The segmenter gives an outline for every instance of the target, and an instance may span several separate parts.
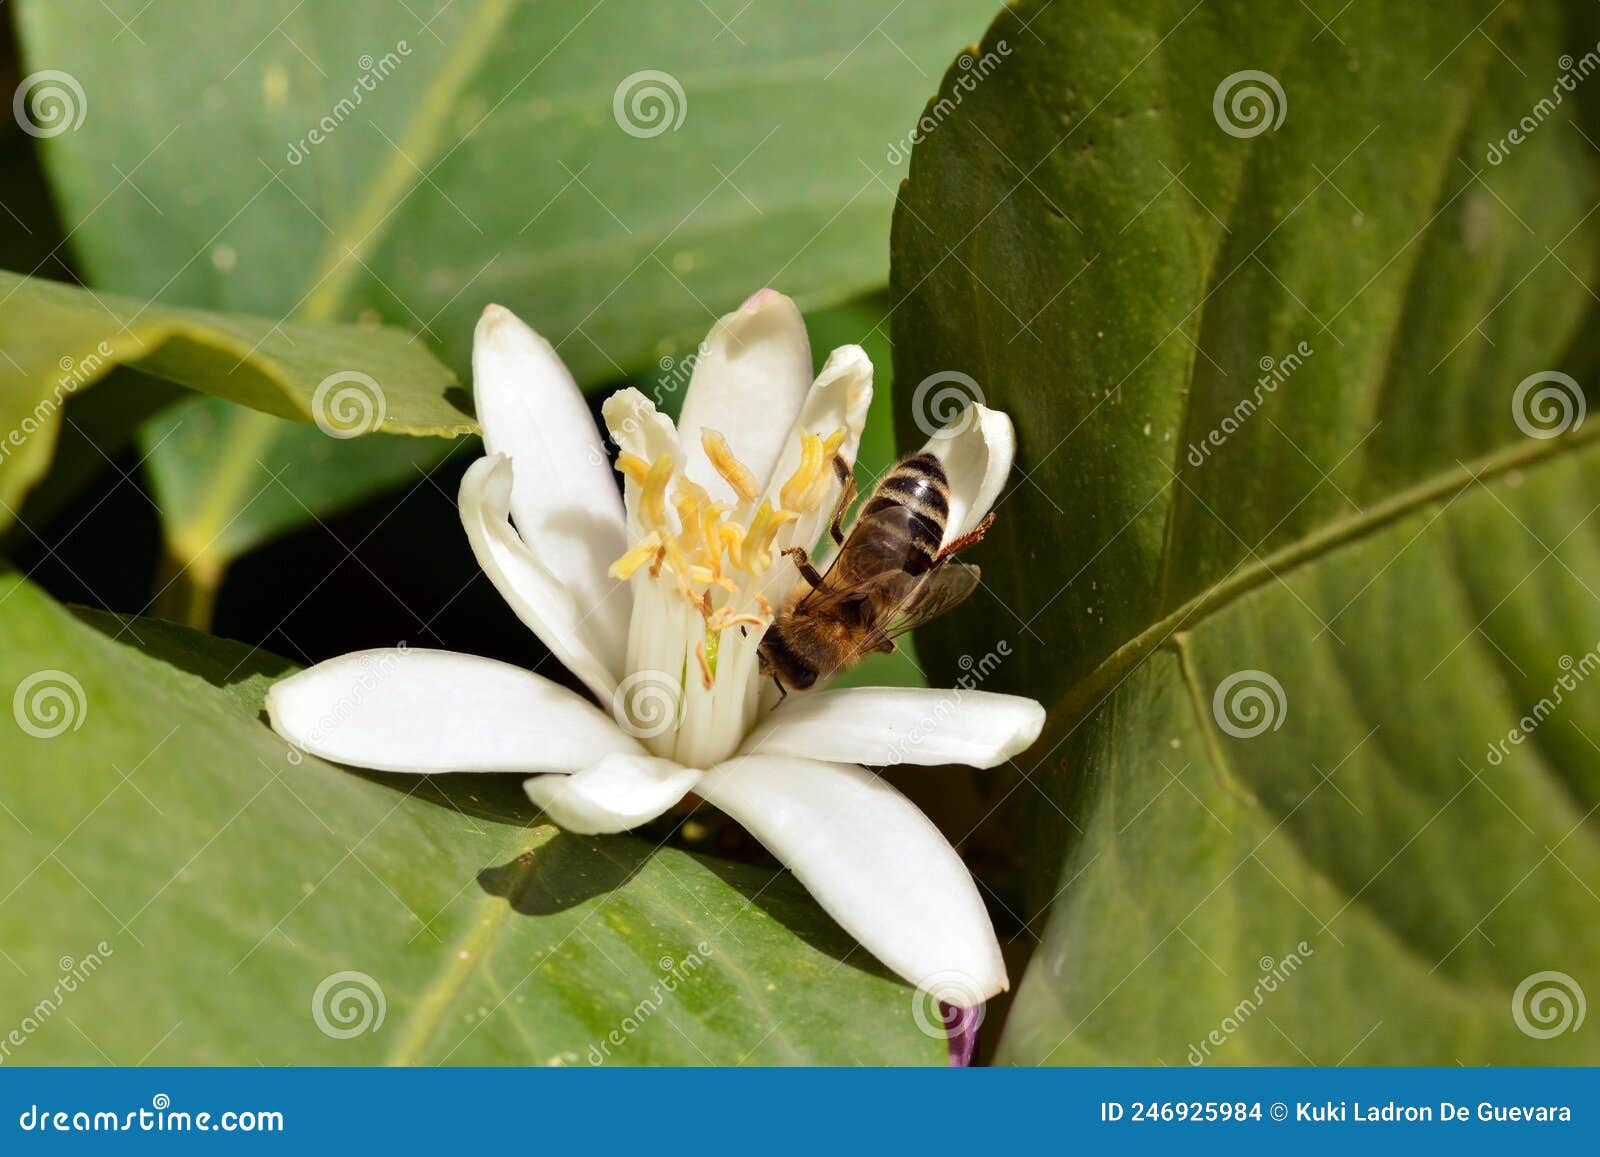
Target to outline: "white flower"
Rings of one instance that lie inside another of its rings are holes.
[[[618,392],[603,407],[626,483],[624,503],[585,401],[552,347],[506,309],[488,306],[474,336],[475,395],[487,453],[467,471],[459,491],[460,513],[477,560],[516,613],[594,696],[594,702],[528,671],[480,657],[414,648],[362,652],[329,660],[275,684],[266,701],[272,727],[289,742],[325,759],[386,772],[530,772],[526,792],[557,825],[584,834],[618,833],[654,819],[694,792],[738,820],[786,864],[832,917],[892,970],[954,1005],[973,1005],[1008,987],[1003,960],[985,907],[960,857],[919,809],[861,764],[998,765],[1037,739],[1045,712],[1030,699],[969,690],[868,688],[795,692],[782,701],[759,669],[757,646],[775,603],[798,576],[782,549],[816,544],[839,494],[831,456],[854,459],[871,394],[871,363],[856,345],[836,349],[814,381],[802,317],[788,298],[765,289],[716,324],[700,349],[677,427],[636,389]],[[950,489],[949,540],[972,528],[986,515],[1010,469],[1014,442],[1008,418],[980,407],[929,443],[946,467]]]

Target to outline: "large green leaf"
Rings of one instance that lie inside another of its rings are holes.
[[[959,65],[946,78],[940,123],[917,152],[894,225],[895,344],[903,436],[915,428],[914,382],[960,370],[1018,422],[1020,462],[983,560],[992,600],[922,640],[935,669],[980,640],[1008,636],[1015,650],[990,683],[1044,698],[1051,717],[1018,789],[1033,816],[1031,927],[1041,935],[1005,1029],[1000,1058],[1016,1062],[1552,1063],[1600,1060],[1600,1035],[1558,1007],[1600,993],[1600,680],[1600,536],[1592,519],[1600,478],[1595,422],[1561,421],[1556,395],[1580,407],[1595,373],[1597,156],[1557,78],[1595,42],[1555,4],[1348,5],[1325,27],[1311,6],[1150,0],[1121,6],[1023,3],[1001,14],[983,46],[1003,60],[976,85]],[[1271,105],[1254,125],[1232,94],[1251,82]]]
[[[375,431],[433,436],[465,435],[476,428],[456,379],[424,346],[397,330],[374,326],[283,323],[257,317],[164,306],[0,271],[0,347],[6,355],[0,365],[0,451],[0,509],[7,513],[49,465],[67,399],[123,366],[311,427],[311,438],[324,446]],[[202,554],[207,536],[192,552]]]
[[[287,0],[231,6],[188,0],[141,8],[92,0],[51,0],[16,5],[29,68],[66,71],[82,88],[83,122],[42,142],[84,272],[95,285],[192,304],[319,319],[377,317],[416,331],[463,371],[474,320],[485,301],[503,301],[552,338],[584,384],[613,378],[699,340],[712,318],[771,281],[813,308],[881,287],[888,271],[882,242],[903,163],[900,141],[941,62],[983,26],[993,0],[664,5],[650,0],[544,3],[466,0],[425,13],[404,4],[310,5]],[[196,508],[222,512],[236,553],[324,507],[259,504],[274,469],[328,449],[305,430],[210,406],[206,447],[157,445],[165,425],[146,436],[173,551],[209,536]],[[354,496],[394,482],[411,468],[366,445],[336,458],[340,491]]]
[[[578,839],[534,819],[514,777],[424,778],[361,776],[305,756],[300,762],[260,721],[265,686],[289,668],[280,659],[154,621],[70,613],[14,574],[0,579],[0,688],[10,709],[0,720],[0,958],[0,1022],[24,1033],[8,1042],[5,1063],[560,1063],[940,1063],[945,1043],[918,1030],[910,989],[878,970],[787,876],[618,839]],[[361,991],[374,1011],[359,1032]]]

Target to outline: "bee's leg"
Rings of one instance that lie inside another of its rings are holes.
[[[830,522],[830,534],[837,545],[844,542],[843,520],[857,495],[857,486],[852,472],[842,455],[835,455],[832,465],[842,484],[841,493]]]
[[[802,547],[792,547],[784,549],[781,554],[786,557],[792,557],[801,576],[813,589],[821,589],[824,582],[824,577],[810,561],[807,551]]]
[[[938,559],[943,560],[975,545],[982,540],[995,519],[995,512],[990,512],[973,530],[959,537],[948,546],[940,551]]]
[[[771,677],[780,694],[780,704],[787,696],[787,690],[775,672]]]

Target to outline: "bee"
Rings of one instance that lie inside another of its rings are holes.
[[[802,546],[782,551],[794,560],[801,580],[785,595],[758,647],[760,671],[774,680],[781,693],[804,690],[847,669],[873,652],[893,653],[898,636],[954,608],[972,594],[979,582],[979,568],[952,561],[955,553],[979,542],[995,519],[992,512],[973,530],[942,547],[948,518],[949,483],[940,460],[925,451],[903,459],[878,482],[846,535],[842,523],[857,494],[853,478],[842,456],[833,461],[844,487],[830,521],[830,534],[839,549],[825,573],[818,570]]]

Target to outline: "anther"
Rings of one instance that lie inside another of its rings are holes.
[[[751,471],[739,461],[732,451],[723,435],[715,430],[701,429],[701,445],[714,468],[742,500],[752,502],[760,496],[760,486]]]

